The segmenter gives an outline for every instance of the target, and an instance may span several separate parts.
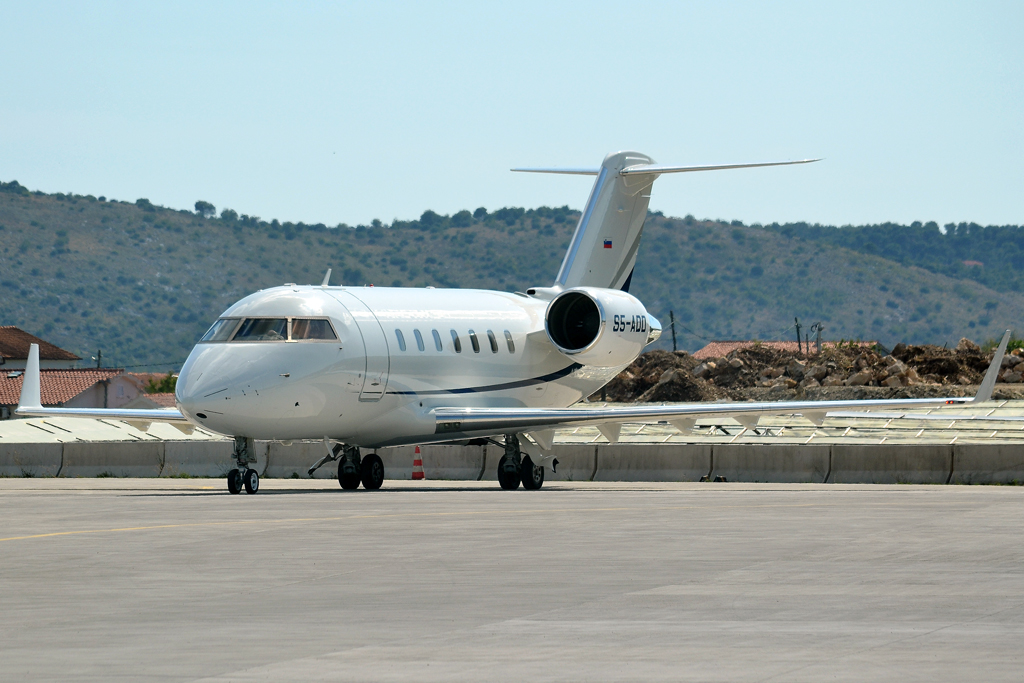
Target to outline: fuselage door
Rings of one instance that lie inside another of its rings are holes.
[[[344,290],[330,292],[348,309],[357,324],[364,343],[366,366],[361,393],[359,397],[361,401],[377,401],[384,395],[387,384],[390,364],[389,351],[384,331],[375,315],[364,303],[355,296]]]

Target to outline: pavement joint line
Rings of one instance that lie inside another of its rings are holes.
[[[655,511],[707,509],[746,509],[771,508],[822,507],[820,503],[801,503],[795,504],[743,505],[717,506],[663,506],[584,508],[554,508],[453,512],[402,513],[367,515],[351,515],[327,517],[274,519],[264,520],[236,520],[217,522],[204,522],[68,531],[0,538],[0,542],[6,542],[63,536],[182,528],[284,523],[338,521],[360,519],[467,516],[544,513],[565,513]]]

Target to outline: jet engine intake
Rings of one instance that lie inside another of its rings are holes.
[[[623,291],[589,287],[578,287],[561,292],[548,305],[545,318],[545,329],[550,342],[563,354],[578,363],[603,367],[612,367],[631,363],[649,342],[657,338],[654,327],[660,332],[660,324],[649,315],[639,300]]]

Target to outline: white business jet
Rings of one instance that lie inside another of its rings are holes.
[[[235,466],[226,477],[230,493],[255,493],[259,487],[253,440],[323,439],[326,454],[308,470],[336,460],[342,489],[378,489],[386,477],[381,459],[373,450],[380,447],[483,439],[504,447],[497,474],[502,489],[540,489],[547,469],[558,466],[551,449],[555,428],[594,424],[609,441],[616,442],[622,422],[663,419],[688,432],[699,415],[731,416],[751,428],[761,415],[799,413],[820,425],[827,411],[922,406],[987,400],[991,395],[1009,333],[1004,338],[976,398],[970,399],[763,402],[613,407],[572,407],[610,381],[662,333],[660,324],[629,291],[653,183],[661,174],[810,163],[815,160],[708,166],[661,166],[641,153],[621,152],[608,155],[598,169],[512,169],[516,171],[592,175],[597,178],[553,285],[512,293],[481,290],[331,286],[329,270],[320,286],[286,285],[256,292],[228,308],[193,349],[179,374],[175,396],[178,410],[139,410],[44,408],[40,403],[38,348],[32,345],[17,414],[25,416],[74,416],[125,420],[145,428],[153,421],[172,422],[187,432],[196,426],[235,438]]]

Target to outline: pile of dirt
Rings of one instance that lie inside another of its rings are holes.
[[[699,361],[686,352],[653,351],[643,354],[591,400],[606,400],[614,402],[652,402],[783,399],[794,395],[810,398],[832,399],[853,395],[881,394],[907,397],[914,396],[957,395],[965,392],[963,388],[980,383],[992,358],[992,352],[986,352],[970,340],[962,339],[954,350],[927,344],[919,346],[898,344],[890,354],[878,346],[870,348],[855,344],[824,348],[820,354],[788,352],[756,343],[736,350],[724,357]],[[1003,359],[999,382],[1020,385],[1024,379],[1024,355],[1015,350]]]

